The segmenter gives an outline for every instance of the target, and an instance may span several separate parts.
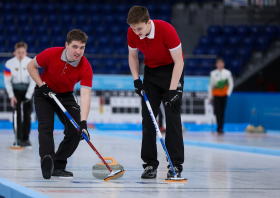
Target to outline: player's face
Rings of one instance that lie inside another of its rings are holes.
[[[21,61],[27,54],[27,52],[25,48],[23,47],[19,47],[21,48],[17,48],[14,52],[14,54],[19,61]]]
[[[218,61],[216,64],[217,69],[219,69],[220,70],[224,68],[224,62],[222,61]]]
[[[84,54],[85,47],[85,43],[79,42],[81,41],[74,41],[76,40],[72,41],[69,45],[66,41],[65,47],[66,46],[67,51],[66,52],[68,61],[76,61],[80,60],[80,59]]]
[[[146,23],[143,22],[139,23],[130,25],[130,26],[134,32],[134,33],[140,37],[143,37],[149,35],[149,34],[151,30],[151,20],[150,20]]]

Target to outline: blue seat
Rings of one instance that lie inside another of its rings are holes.
[[[110,43],[110,37],[108,36],[99,36],[98,39],[98,45],[101,47],[108,46]]]
[[[116,35],[121,33],[121,26],[119,25],[114,25],[110,26],[110,29],[109,30],[111,35]]]
[[[240,37],[245,37],[249,34],[250,30],[249,26],[245,25],[239,25],[241,26],[237,26],[236,31],[236,35]]]
[[[235,33],[235,27],[231,25],[226,25],[225,27],[224,25],[222,29],[223,35],[228,37],[229,36],[233,36]]]
[[[272,40],[274,40],[276,38],[277,34],[277,27],[274,25],[268,25],[264,27],[264,34],[270,38]]]
[[[92,25],[96,25],[101,23],[102,22],[102,18],[101,15],[95,15],[97,14],[90,16],[90,24]]]
[[[241,40],[241,37],[239,36],[231,36],[233,37],[229,37],[228,42],[229,46],[233,46],[231,47],[236,46],[240,43]]]
[[[116,15],[116,22],[121,25],[125,23],[126,23],[127,18],[127,14],[120,14]]]
[[[258,37],[256,40],[256,49],[260,51],[264,52],[269,48],[270,42],[270,38],[266,36],[262,37]]]
[[[101,63],[100,59],[96,58],[88,58],[88,60],[93,70],[93,71],[99,68],[101,64]]]
[[[33,26],[31,25],[25,25],[21,26],[21,35],[25,36],[23,35],[29,35],[33,33]]]
[[[52,14],[50,13],[55,13],[56,11],[56,4],[54,3],[48,3],[44,5],[44,6],[45,13]]]
[[[103,4],[101,7],[102,12],[105,14],[111,13],[112,12],[114,7],[113,6],[112,4]]]
[[[40,50],[39,51],[41,52],[45,50],[46,49],[47,49],[51,47],[50,45],[40,45],[39,48]]]
[[[95,41],[96,39],[94,35],[88,35],[87,44],[87,46],[90,46],[95,45]],[[86,48],[87,48],[87,47],[86,46]]]
[[[18,35],[9,35],[8,39],[9,45],[10,47],[14,48],[14,45],[18,42],[20,41],[20,36]]]
[[[60,46],[64,47],[65,45],[66,40],[66,36],[61,36],[63,35],[59,36],[55,36],[53,39],[53,45],[57,47]]]
[[[2,9],[1,9],[4,14],[5,12],[5,14],[13,12],[14,8],[14,3],[9,3],[7,2],[2,4]]]
[[[221,48],[217,47],[211,47],[207,49],[207,54],[211,55],[215,55],[218,56],[221,52]]]
[[[95,28],[95,32],[97,36],[106,35],[107,31],[107,26],[103,25],[100,25]]]
[[[35,45],[35,42],[36,40],[34,35],[27,35],[28,36],[24,36],[22,39],[23,41],[29,45]]]
[[[63,29],[61,25],[55,25],[51,26],[51,35],[53,36],[62,35],[62,33]]]
[[[222,57],[224,60],[229,59],[235,58],[234,57],[236,53],[236,49],[235,48],[233,49],[229,49],[225,51],[224,52]]]
[[[200,67],[203,68],[211,68],[209,69],[213,68],[214,64],[214,59],[201,59],[199,62]]]
[[[261,35],[262,33],[262,29],[261,25],[254,25],[250,27],[250,31],[251,35],[256,37]]]
[[[243,47],[254,49],[255,45],[255,37],[251,36],[252,37],[248,37],[244,39],[243,43]]]
[[[74,12],[77,14],[84,14],[85,12],[85,4],[79,3],[80,4],[75,4],[74,8]]]
[[[4,29],[4,25],[2,24],[0,24],[0,35],[3,33]]]
[[[199,74],[199,75],[204,76],[209,76],[211,71],[211,68],[209,67],[203,67],[198,70]]]
[[[126,37],[124,36],[113,36],[112,39],[113,45],[116,47],[120,47],[124,46],[124,42],[126,39]]]
[[[162,4],[158,5],[158,10],[160,14],[170,14],[171,12],[172,5],[168,4]]]
[[[199,65],[199,61],[196,59],[188,59],[184,62],[186,63],[186,68],[197,68]]]
[[[232,73],[232,74],[237,75],[239,75],[241,73],[242,69],[242,64],[241,60],[237,59],[233,59],[235,60],[232,60],[230,65],[230,69]]]
[[[72,5],[68,3],[64,3],[60,4],[60,9],[59,7],[60,13],[64,14],[68,13],[66,14],[71,13],[72,7]]]
[[[40,3],[31,3],[30,5],[30,9],[31,13],[41,13],[42,9],[42,4]]]
[[[104,21],[106,25],[110,25],[115,23],[116,19],[115,15],[109,14],[108,14],[104,16]]]
[[[88,46],[90,47],[86,47],[86,53],[89,54],[99,54],[100,49],[98,48],[100,47]]]
[[[75,29],[79,29],[78,25],[67,25],[66,27],[66,31],[67,33],[72,30]]]
[[[0,35],[0,46],[4,45],[6,40],[6,36],[1,34]]]
[[[47,17],[47,22],[49,25],[53,25],[58,23],[59,18],[57,14],[49,14],[45,17]]]
[[[91,5],[90,3],[87,7],[88,11],[88,13],[93,13],[97,14],[100,10],[100,7],[102,7],[98,4],[91,3]]]
[[[121,55],[125,55],[123,54],[127,55],[129,53],[128,48],[126,45],[125,47],[121,47],[117,48],[117,54]]]
[[[42,35],[46,35],[48,32],[48,26],[46,25],[39,25],[37,26],[36,27],[36,35],[38,36]]]
[[[145,6],[148,10],[150,15],[151,13],[152,15],[156,13],[157,9],[157,5],[155,4],[148,4]]]
[[[104,47],[101,49],[101,53],[103,54],[110,55],[110,54],[114,54],[114,48],[112,47]]]
[[[48,35],[43,35],[38,37],[39,45],[50,45],[50,40],[52,38]]]
[[[193,52],[194,55],[202,55],[206,54],[206,48],[202,47],[198,47],[194,49]]]
[[[127,33],[129,26],[125,24],[126,25],[123,25],[122,29],[123,27],[123,32],[124,32],[126,36],[127,34]]]
[[[7,23],[7,29],[6,27],[7,33],[8,35],[15,34],[19,33],[18,32],[18,25],[14,24],[10,24],[8,25]]]
[[[217,36],[219,37],[215,37],[213,40],[213,43],[215,47],[224,47],[226,44],[226,38],[222,36]]]
[[[120,68],[121,70],[125,70],[130,72],[130,70],[129,63],[127,58],[120,58],[119,62],[120,64]]]
[[[27,48],[28,53],[38,53],[38,51],[39,51],[37,46],[33,45],[28,45],[28,50]]]
[[[225,64],[225,68],[230,70],[230,66],[232,59],[233,58],[227,58],[223,57],[224,62]]]
[[[117,64],[117,59],[113,58],[111,58],[103,60],[104,65],[105,69],[116,68]]]
[[[6,13],[8,14],[3,15],[3,23],[6,24],[14,23],[15,15],[11,13]]]
[[[61,24],[71,24],[72,22],[72,15],[70,14],[63,14],[60,19],[61,20]]]
[[[17,3],[16,7],[17,13],[22,13],[27,12],[28,8],[28,4],[26,3]]]
[[[39,25],[43,23],[43,15],[39,14],[36,14],[32,15],[32,24],[35,25]]]
[[[243,48],[241,49],[240,49],[237,51],[238,57],[241,61],[242,63],[246,63],[249,59],[251,55],[251,49],[249,48]]]
[[[80,28],[80,29],[86,33],[88,35],[92,34],[93,30],[93,27],[90,25],[85,25]]]
[[[199,40],[199,46],[202,47],[209,47],[212,43],[212,39],[208,36],[201,36]]]
[[[115,8],[117,13],[123,13],[127,14],[129,10],[130,6],[127,5],[129,4],[118,4],[118,6],[117,4]]]
[[[84,24],[85,26],[88,22],[88,20],[86,19],[88,19],[86,15],[77,15],[76,18],[76,24],[80,26],[81,28]]]
[[[220,35],[221,33],[221,27],[217,25],[213,25],[209,26],[207,31],[209,36],[211,36],[215,37]]]
[[[17,17],[18,23],[19,25],[24,24],[30,23],[29,22],[29,15],[25,13],[19,13]]]
[[[168,14],[161,14],[163,15],[158,15],[157,19],[162,20],[166,22],[170,23],[171,19],[171,16]]]
[[[6,46],[0,46],[0,53],[4,53],[9,52],[9,48]]]

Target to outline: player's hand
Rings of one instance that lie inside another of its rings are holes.
[[[79,132],[78,132],[81,137],[80,136],[80,140],[83,140],[84,139],[82,135],[83,132],[87,137],[89,141],[90,140],[90,136],[87,129],[87,121],[84,120],[80,122],[80,128]]]
[[[136,93],[140,96],[142,97],[142,91],[144,91],[147,95],[148,93],[148,92],[146,88],[143,84],[141,80],[139,79],[135,80],[134,81],[135,93]]]
[[[39,88],[46,98],[47,97],[52,98],[51,94],[57,95],[56,94],[56,92],[49,87],[45,84],[43,85]]]
[[[166,107],[168,104],[176,115],[179,111],[180,113],[181,108],[182,100],[181,102],[182,94],[182,90],[170,90],[165,94],[164,99],[164,104]]]
[[[16,108],[14,106],[16,102],[17,104],[17,100],[15,96],[10,99],[10,103],[12,108]]]

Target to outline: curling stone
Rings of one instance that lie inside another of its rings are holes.
[[[104,180],[110,173],[110,172],[107,167],[106,167],[104,163],[99,163],[95,165],[94,165],[92,169],[92,173],[95,178]],[[108,163],[108,164],[113,171],[123,170],[124,169],[122,165],[118,164],[114,158],[112,157],[103,157],[104,160],[111,160],[111,163]],[[124,176],[121,174],[117,176],[112,179],[118,179]]]

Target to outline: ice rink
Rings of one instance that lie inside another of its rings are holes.
[[[0,153],[1,157],[0,164],[0,195],[6,197],[7,190],[3,189],[3,184],[18,189],[20,196],[15,194],[11,197],[24,197],[28,194],[38,197],[65,198],[104,197],[114,198],[119,197],[154,197],[166,198],[171,197],[193,197],[200,198],[211,197],[215,198],[236,197],[249,198],[278,197],[280,192],[280,147],[279,143],[280,135],[275,134],[255,135],[247,135],[243,133],[229,133],[221,137],[208,133],[184,133],[185,149],[185,161],[182,176],[188,179],[187,184],[169,184],[165,182],[168,164],[165,159],[165,153],[158,141],[158,158],[160,162],[157,179],[140,179],[143,171],[140,155],[141,145],[141,133],[137,131],[104,131],[90,130],[92,142],[102,156],[114,157],[118,163],[124,166],[125,172],[122,178],[105,182],[92,176],[92,167],[101,161],[84,140],[82,141],[74,154],[68,161],[67,169],[75,174],[73,179],[61,179],[53,177],[49,180],[44,180],[41,174],[37,131],[32,131],[30,138],[33,147],[19,151],[9,150],[14,140],[14,136],[11,130],[0,130]],[[63,137],[62,131],[55,131],[54,136],[57,147]],[[255,153],[243,151],[247,148],[260,148]],[[260,154],[262,150],[268,153]]]

